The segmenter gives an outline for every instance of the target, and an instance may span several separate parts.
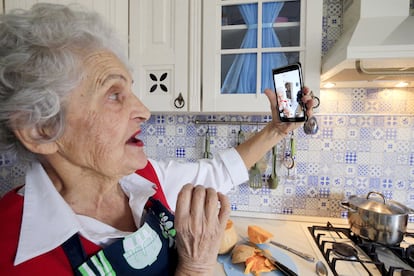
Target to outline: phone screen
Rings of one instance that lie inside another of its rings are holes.
[[[305,111],[303,106],[301,102],[302,92],[302,75],[301,68],[300,64],[293,64],[284,67],[273,69],[273,77],[275,89],[277,97],[277,103],[280,117],[281,121],[296,122],[305,121]]]

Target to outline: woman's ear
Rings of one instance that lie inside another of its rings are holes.
[[[58,149],[57,145],[55,141],[45,141],[44,136],[44,132],[43,134],[39,132],[39,129],[34,127],[30,128],[17,129],[13,131],[22,144],[30,151],[34,153],[43,155],[55,153]]]

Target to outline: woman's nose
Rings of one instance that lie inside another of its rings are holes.
[[[141,102],[137,96],[133,95],[131,101],[132,99],[132,103],[133,111],[131,115],[132,115],[132,119],[138,119],[145,121],[149,119],[151,115],[150,110]]]

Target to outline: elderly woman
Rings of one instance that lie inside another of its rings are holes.
[[[224,194],[232,188],[248,179],[247,169],[286,134],[299,125],[279,123],[276,111],[276,97],[271,90],[266,91],[272,107],[273,121],[252,138],[234,149],[225,150],[212,160],[201,160],[197,163],[159,162],[147,159],[140,136],[141,126],[150,116],[150,112],[132,92],[132,78],[126,58],[122,56],[113,33],[96,14],[61,5],[38,4],[28,11],[18,11],[0,16],[0,149],[16,156],[17,160],[28,163],[25,181],[22,186],[6,194],[0,201],[0,271],[2,275],[35,275],[112,274],[125,275],[142,274],[175,275],[213,274],[221,236],[230,213],[229,202]],[[312,107],[312,100],[305,88],[303,102]]]

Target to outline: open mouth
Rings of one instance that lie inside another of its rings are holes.
[[[142,140],[138,139],[138,135],[142,132],[140,131],[138,131],[128,139],[126,143],[127,144],[139,146],[143,146],[143,144]]]

